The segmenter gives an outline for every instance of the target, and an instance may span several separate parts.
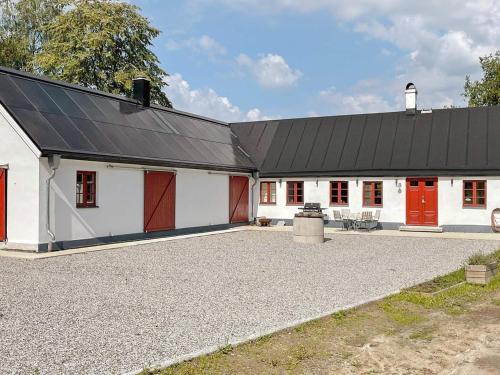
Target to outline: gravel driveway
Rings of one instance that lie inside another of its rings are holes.
[[[0,374],[29,374],[38,371],[42,374],[119,374],[266,332],[392,292],[457,268],[469,254],[479,250],[490,251],[500,247],[500,242],[485,241],[399,237],[330,235],[331,240],[321,245],[300,246],[291,243],[291,233],[244,231],[50,259],[27,261],[0,258]]]

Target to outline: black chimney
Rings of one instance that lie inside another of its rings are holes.
[[[151,88],[150,81],[145,78],[137,78],[133,80],[133,99],[137,100],[141,104],[146,107],[150,107],[150,92]]]

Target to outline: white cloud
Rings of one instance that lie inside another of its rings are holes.
[[[252,60],[248,55],[241,54],[235,59],[240,66],[250,70],[255,77],[258,83],[262,88],[271,89],[289,88],[295,86],[302,75],[301,70],[293,69],[291,68],[282,56],[275,54],[269,54],[262,56],[256,61]]]
[[[270,2],[266,0],[210,0],[229,7],[255,13],[270,14],[293,12],[308,14],[315,12],[330,12],[335,19],[367,37],[391,43],[405,54],[405,58],[396,61],[395,79],[373,90],[372,95],[385,95],[389,88],[393,90],[391,94],[399,94],[407,81],[415,82],[421,94],[420,98],[425,106],[459,105],[464,103],[460,95],[463,90],[464,78],[467,74],[477,77],[481,74],[477,57],[496,51],[500,45],[500,2],[496,0],[424,0],[418,1],[396,0],[277,0]]]
[[[365,93],[345,94],[340,92],[333,87],[328,89],[324,90],[319,93],[320,98],[327,106],[330,110],[336,114],[345,114],[366,113],[385,112],[395,110],[394,106],[390,104],[381,96],[370,93]]]
[[[197,52],[204,52],[210,55],[210,56],[225,55],[227,51],[225,47],[211,37],[206,35],[201,35],[203,36],[184,39],[186,40],[177,41],[173,39],[169,39],[166,44],[166,48],[171,51],[174,51],[186,48],[190,49]]]
[[[172,102],[175,108],[181,110],[227,122],[242,121],[253,121],[270,119],[264,116],[258,108],[251,109],[247,112],[243,112],[226,97],[218,95],[216,91],[210,88],[198,89],[192,89],[187,81],[178,72],[167,78],[168,87],[165,91]]]

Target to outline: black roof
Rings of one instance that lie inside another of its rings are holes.
[[[258,168],[262,177],[325,176],[408,176],[453,175],[500,175],[500,106],[490,107],[442,109],[422,112],[418,111],[416,115],[408,115],[404,112],[381,113],[240,123],[231,124],[231,128]]]
[[[0,101],[44,155],[56,153],[68,158],[136,163],[142,164],[245,171],[255,170],[255,166],[248,156],[241,148],[236,137],[227,124],[217,121],[161,107],[144,107],[130,99],[39,77],[0,67]]]
[[[399,112],[263,121],[230,124],[158,106],[144,107],[133,100],[0,67],[0,101],[45,156],[56,152],[67,158],[237,171],[250,171],[259,170],[262,177],[324,176],[422,176],[448,175],[500,175],[500,106],[491,107],[442,109],[408,115],[404,112]]]

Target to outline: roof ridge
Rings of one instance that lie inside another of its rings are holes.
[[[109,98],[135,104],[139,104],[136,100],[124,96],[103,91],[86,87],[76,84],[54,79],[44,76],[5,67],[0,65],[0,73],[11,75],[23,78],[46,83],[86,93]],[[215,125],[229,126],[229,123],[204,116],[195,114],[188,112],[162,106],[153,103],[150,108],[202,120],[217,124]]]

